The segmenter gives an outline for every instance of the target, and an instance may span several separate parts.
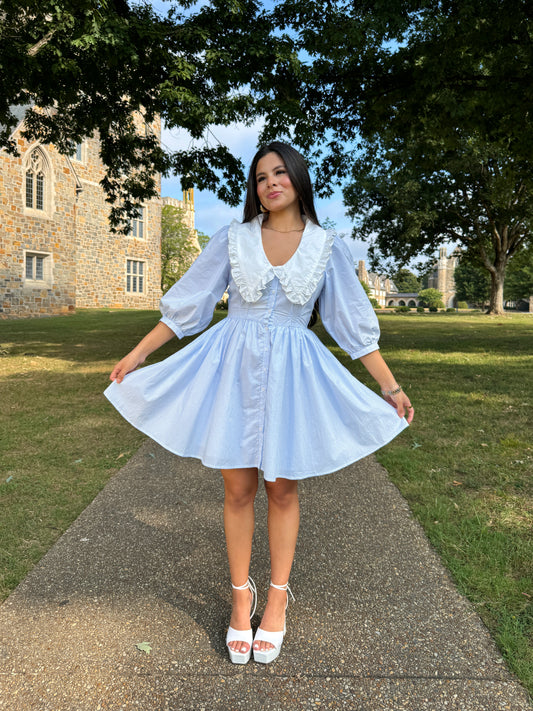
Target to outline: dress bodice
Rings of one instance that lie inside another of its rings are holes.
[[[287,327],[306,328],[310,319],[315,301],[322,288],[324,277],[319,280],[315,290],[316,295],[315,299],[311,298],[304,304],[297,304],[290,301],[280,283],[279,279],[276,275],[264,288],[260,298],[256,301],[252,302],[243,299],[237,286],[232,277],[228,289],[229,298],[228,305],[228,318],[242,318],[260,322],[262,326],[273,327],[283,326]]]

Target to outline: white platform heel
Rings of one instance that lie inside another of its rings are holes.
[[[267,664],[275,660],[278,656],[280,652],[286,630],[286,624],[284,621],[284,627],[283,631],[277,631],[271,632],[258,628],[254,639],[254,643],[264,641],[274,645],[271,649],[264,651],[253,649],[254,661]],[[285,609],[287,610],[288,602],[289,593],[295,602],[295,599],[289,586],[288,582],[284,585],[276,585],[270,581],[271,586],[279,590],[288,591]]]
[[[232,663],[237,664],[246,664],[250,659],[253,641],[253,633],[251,628],[247,630],[237,630],[229,626],[226,637],[226,645],[234,641],[239,641],[247,643],[249,648],[245,654],[239,651],[235,651],[228,647],[228,652]],[[255,584],[252,578],[249,577],[246,583],[241,586],[236,586],[232,584],[232,588],[239,590],[249,589],[252,593],[252,599],[250,617],[251,620],[255,613],[257,602],[257,593]]]

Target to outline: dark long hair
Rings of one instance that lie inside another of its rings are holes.
[[[261,213],[261,207],[257,192],[256,170],[259,160],[268,154],[273,152],[279,155],[285,164],[292,184],[299,198],[301,213],[314,223],[319,224],[313,201],[313,190],[307,166],[305,161],[301,154],[289,145],[281,142],[273,142],[260,148],[254,157],[251,165],[248,177],[246,198],[244,207],[243,222],[249,222]]]
[[[273,142],[259,149],[253,159],[248,176],[246,199],[244,209],[243,222],[249,222],[262,212],[261,205],[257,193],[256,171],[259,160],[269,153],[273,152],[279,155],[285,164],[292,184],[299,198],[301,214],[317,225],[319,224],[314,205],[312,186],[307,165],[301,154],[289,145],[281,142]],[[318,300],[314,306],[308,326],[311,329],[318,320]]]

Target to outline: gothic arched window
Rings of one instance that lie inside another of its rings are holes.
[[[34,148],[31,153],[26,165],[25,180],[25,187],[26,191],[25,200],[25,205],[27,208],[44,211],[46,207],[46,182],[48,178],[48,166],[43,153],[39,148]]]

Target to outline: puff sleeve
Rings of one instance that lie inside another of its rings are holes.
[[[356,275],[352,256],[340,238],[336,236],[325,272],[325,281],[319,297],[319,310],[324,327],[337,343],[355,360],[371,352],[379,349],[378,342],[380,333],[378,321],[370,302]]]
[[[224,227],[212,236],[207,245],[182,278],[171,287],[161,300],[160,305],[162,316],[161,321],[174,331],[178,338],[198,333],[207,327],[212,319],[214,308],[226,290],[230,279],[230,269],[227,238],[228,234],[228,227]]]

